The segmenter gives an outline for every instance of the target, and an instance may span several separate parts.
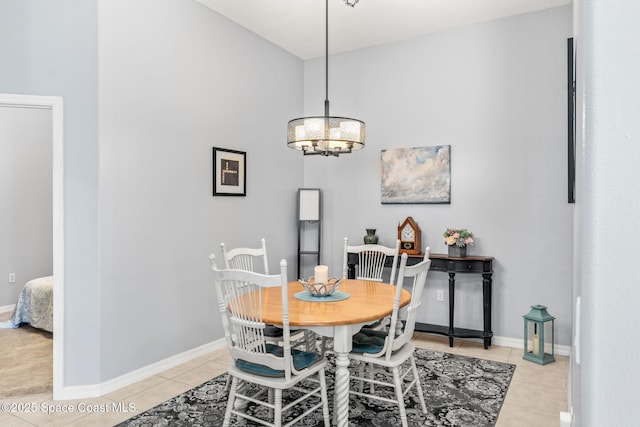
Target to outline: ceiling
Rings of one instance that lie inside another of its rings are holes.
[[[502,18],[508,16],[570,4],[572,0],[361,0],[353,7],[347,6],[343,0],[329,0],[329,54],[344,52],[406,39],[424,34]],[[304,60],[325,56],[325,1],[319,0],[197,0],[215,11]]]

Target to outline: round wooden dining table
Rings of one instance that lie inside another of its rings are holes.
[[[322,336],[333,338],[334,344],[333,348],[336,362],[335,383],[335,414],[338,427],[348,426],[349,396],[349,362],[348,355],[352,348],[352,337],[365,325],[392,314],[396,287],[385,283],[361,280],[349,279],[343,281],[339,291],[348,293],[348,298],[338,301],[332,301],[322,297],[316,297],[309,301],[296,298],[295,294],[305,291],[300,282],[288,282],[288,311],[290,327],[308,329]],[[263,289],[262,302],[263,321],[268,324],[282,325],[282,290],[280,286]],[[400,307],[407,305],[412,295],[404,288],[401,293]]]

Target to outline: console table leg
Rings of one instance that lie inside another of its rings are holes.
[[[455,295],[455,272],[449,272],[449,346],[453,348],[454,324],[454,317]]]
[[[483,331],[484,339],[484,349],[488,349],[491,344],[492,330],[491,320],[492,306],[492,272],[486,272],[482,274],[483,278],[483,307],[484,327]]]

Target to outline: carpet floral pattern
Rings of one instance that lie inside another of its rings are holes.
[[[421,349],[416,349],[415,355],[428,412],[425,416],[421,411],[419,403],[411,391],[405,398],[409,426],[493,426],[496,422],[516,365]],[[223,374],[202,384],[120,424],[119,427],[158,426],[217,426],[222,424],[227,398],[225,387],[227,375]],[[351,426],[395,427],[401,424],[398,410],[396,405],[382,401],[351,396],[349,419]],[[322,414],[320,409],[297,424],[304,426],[323,426]],[[333,389],[333,367],[330,359],[327,377],[330,397]],[[250,404],[246,409],[257,416],[264,415],[263,408]],[[250,426],[255,424],[232,417],[232,425]],[[376,388],[377,393],[391,396],[393,391]],[[288,414],[289,419],[294,419],[297,415],[295,410]],[[289,398],[295,398],[293,392]]]

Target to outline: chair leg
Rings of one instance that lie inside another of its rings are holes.
[[[223,427],[228,427],[230,424],[231,411],[233,410],[235,397],[237,389],[238,383],[238,379],[235,377],[233,377],[231,383],[227,404],[225,415],[223,423]]]
[[[427,410],[425,401],[417,368],[414,357],[415,356],[411,355],[410,360],[412,370],[416,383],[416,393],[420,403],[423,414],[427,414]]]
[[[326,381],[325,374],[324,370],[320,370],[318,373],[321,390],[321,398],[323,406],[322,405],[323,416],[325,427],[330,427],[330,421],[328,401]]]
[[[375,385],[373,381],[375,376],[375,366],[372,364],[370,364],[370,368],[368,372],[369,373],[369,377],[371,381],[369,384],[370,393],[371,395],[375,395]]]
[[[403,427],[407,427],[408,423],[404,401],[402,387],[402,382],[400,376],[399,368],[397,367],[392,368],[395,392],[400,414],[402,425]]]
[[[363,391],[364,385],[364,381],[362,378],[364,378],[365,370],[366,363],[364,361],[360,361],[359,364],[359,375],[358,375],[361,379],[359,381],[359,388],[358,390],[361,394]]]
[[[313,332],[309,330],[305,330],[304,334],[305,346],[305,350],[309,352],[314,352],[317,350],[316,345],[316,334]]]
[[[232,376],[228,375],[225,385],[224,391],[228,392],[230,390],[231,382],[231,377]]]
[[[282,425],[282,389],[275,389],[275,400],[274,405],[275,403],[274,425],[276,427],[281,427]]]
[[[267,394],[268,393],[267,399],[270,404],[274,404],[275,400],[274,393],[275,389],[271,388],[268,388]],[[269,409],[268,410],[268,417],[275,417],[273,410],[271,408]]]
[[[326,337],[322,337],[321,342],[321,349],[320,353],[323,358],[325,355],[326,347],[327,343],[327,339]]]
[[[244,399],[238,399],[236,396],[234,404],[234,409],[237,411],[241,411],[245,410],[248,405],[248,401]],[[236,395],[238,394],[242,394],[246,391],[248,384],[238,379],[236,389]]]

